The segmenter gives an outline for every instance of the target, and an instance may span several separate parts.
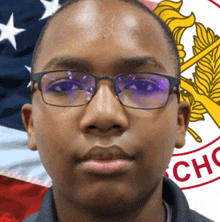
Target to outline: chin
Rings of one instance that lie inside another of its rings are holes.
[[[127,212],[131,211],[132,205],[133,204],[126,201],[122,202],[124,201],[117,202],[117,200],[113,200],[110,202],[105,201],[101,202],[96,202],[92,204],[88,205],[87,206],[85,210],[93,215],[98,215],[101,217],[112,217],[121,215]]]
[[[111,217],[116,217],[121,215],[127,215],[135,210],[141,209],[141,205],[142,206],[146,203],[145,198],[146,200],[146,196],[139,198],[139,195],[135,192],[132,196],[132,192],[126,193],[128,192],[121,193],[117,195],[116,193],[105,192],[101,192],[95,196],[88,195],[90,199],[86,198],[84,200],[82,205],[85,211],[88,212],[93,215],[98,216],[98,215],[102,218],[100,219]]]

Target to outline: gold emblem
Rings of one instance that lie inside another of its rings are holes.
[[[182,16],[179,12],[183,2],[182,0],[180,2],[164,1],[160,3],[154,11],[170,28],[174,35],[179,53],[181,66],[181,74],[196,63],[195,70],[193,74],[194,81],[181,76],[181,82],[180,101],[187,101],[191,107],[191,111],[190,122],[205,121],[204,114],[208,113],[220,130],[220,45],[220,38],[209,28],[206,29],[203,24],[195,22],[196,18],[192,12],[190,16]],[[186,61],[184,61],[186,54],[184,47],[181,43],[181,39],[183,34],[186,29],[193,26],[195,24],[197,36],[194,36],[193,57]],[[202,142],[202,138],[192,129],[188,126],[187,130],[197,142]]]

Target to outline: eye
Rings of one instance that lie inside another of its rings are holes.
[[[157,82],[146,80],[136,80],[131,82],[125,86],[125,89],[135,91],[143,91],[145,92],[150,91],[154,91],[159,89]]]
[[[52,86],[48,87],[47,91],[53,92],[56,93],[70,93],[76,90],[83,90],[83,88],[80,84],[80,82],[72,81],[68,81],[64,80],[62,81],[56,81]]]

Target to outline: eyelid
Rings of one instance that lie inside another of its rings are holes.
[[[58,81],[54,82],[52,82],[48,83],[47,88],[48,90],[51,86],[52,88],[55,84],[56,85],[60,83],[64,83],[63,82],[65,83],[66,82],[65,79],[68,80],[70,79],[67,78],[64,78],[60,79],[57,80],[65,80],[63,81],[56,82]],[[75,81],[71,81],[75,83],[75,85],[79,85],[76,83],[75,82]]]

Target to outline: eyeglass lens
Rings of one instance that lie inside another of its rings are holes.
[[[43,98],[45,102],[52,105],[63,106],[77,106],[85,104],[90,101],[94,93],[95,89],[95,77],[89,74],[71,71],[60,71],[58,72],[50,72],[43,75],[41,80],[42,92]],[[165,105],[167,101],[169,92],[169,80],[165,77],[157,75],[146,73],[135,73],[133,74],[125,74],[120,76],[116,78],[116,88],[120,101],[126,106],[137,108],[156,108],[161,107]]]

